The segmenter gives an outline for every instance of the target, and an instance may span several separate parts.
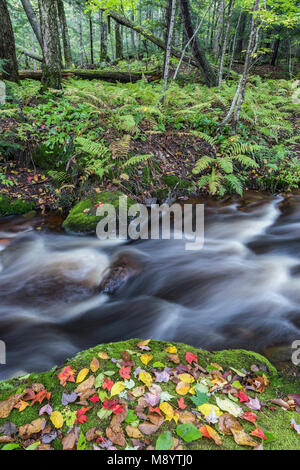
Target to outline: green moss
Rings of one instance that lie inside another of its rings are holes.
[[[20,199],[16,199],[14,200],[6,196],[0,194],[0,216],[16,215],[23,214],[27,213],[35,207],[34,203],[24,200]]]
[[[239,370],[243,368],[248,369],[254,364],[265,370],[265,374],[270,381],[270,385],[265,392],[259,395],[259,399],[266,403],[269,399],[300,392],[300,383],[292,378],[281,375],[268,360],[259,354],[244,350],[233,350],[210,352],[180,343],[171,343],[177,347],[178,354],[184,364],[186,352],[192,352],[197,355],[199,364],[205,366],[213,362],[222,366],[224,370],[228,370],[232,367]],[[273,433],[274,440],[264,443],[264,448],[268,450],[287,449],[300,449],[299,437],[290,424],[292,416],[299,423],[299,413],[287,411],[277,407],[276,411],[265,408],[263,412],[258,412],[257,426],[265,432]],[[65,408],[61,403],[62,392],[74,390],[74,383],[68,382],[65,388],[61,387],[57,377],[58,371],[56,367],[50,371],[39,374],[34,374],[0,383],[0,401],[5,400],[14,393],[22,391],[33,383],[42,383],[51,393],[51,406],[56,410],[63,412]],[[108,353],[110,358],[120,359],[123,351],[129,351],[136,367],[141,364],[139,357],[141,352],[136,346],[139,341],[137,338],[131,340],[114,343],[103,344],[81,352],[64,364],[78,371],[83,368],[89,367],[91,361],[100,351]],[[198,449],[217,450],[240,450],[247,449],[236,444],[231,436],[222,436],[223,445],[219,447],[211,440],[204,438],[190,444],[184,443],[184,448],[188,450]],[[38,412],[42,405],[36,404],[26,408],[21,414],[16,409],[11,412],[9,420],[19,426],[32,421],[38,417]],[[101,402],[94,404],[92,409],[88,411],[88,422],[81,425],[82,433],[95,426],[102,429],[105,436],[105,430],[109,423],[109,419],[99,420],[97,413],[102,407]],[[170,343],[152,340],[150,346],[154,360],[172,367],[168,358],[168,354],[165,350]],[[113,381],[117,381],[119,377],[117,365],[109,361],[100,359],[100,369],[95,375],[101,372],[111,371],[115,373],[111,377]],[[149,437],[153,445],[159,434],[166,430],[170,430],[175,435],[176,423],[172,421],[165,421],[156,434]],[[171,381],[159,385],[173,396],[169,403],[176,408],[178,396],[175,391],[175,384]],[[253,424],[242,420],[246,432],[251,432],[254,428]],[[56,449],[61,449],[61,441],[57,438],[51,445]],[[137,403],[128,401],[128,408],[133,410]],[[150,372],[152,367],[149,363],[146,367],[144,364],[142,368]],[[185,398],[185,404],[191,405],[190,399],[188,394]],[[78,405],[70,405],[70,411],[78,410]],[[62,430],[64,435],[67,431],[68,426],[65,424]],[[131,440],[127,437],[127,445],[132,446]],[[88,443],[87,449],[92,448],[92,443]],[[0,420],[0,426],[7,420]],[[214,403],[213,395],[209,402]],[[127,423],[122,423],[124,429]]]
[[[188,181],[182,178],[180,178],[176,175],[164,175],[163,178],[163,180],[169,188],[185,189],[189,189],[191,185],[192,184]]]
[[[64,222],[63,227],[67,232],[84,233],[94,233],[98,223],[103,217],[96,216],[96,212],[97,208],[94,206],[100,203],[107,204],[111,204],[118,212],[119,204],[119,198],[124,196],[123,192],[118,191],[114,192],[103,192],[87,199],[81,201],[73,208]],[[127,203],[129,207],[136,202],[128,198]]]

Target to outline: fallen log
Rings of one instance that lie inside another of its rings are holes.
[[[134,83],[144,77],[149,81],[153,81],[161,79],[162,75],[159,71],[149,72],[144,74],[136,72],[121,72],[113,71],[91,70],[65,70],[61,72],[63,78],[73,77],[72,76],[88,80],[96,79],[115,83],[116,82],[126,83],[130,82]],[[41,80],[42,74],[42,70],[20,70],[19,75],[20,79],[26,79]]]

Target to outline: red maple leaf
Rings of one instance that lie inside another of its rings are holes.
[[[197,356],[190,352],[187,352],[186,355],[186,361],[191,364],[193,363],[191,362],[195,362],[197,363],[198,361]]]
[[[98,395],[96,394],[94,394],[91,398],[90,396],[90,401],[93,401],[91,402],[96,403],[100,401],[100,399]]]
[[[104,403],[103,405],[105,409],[110,410],[115,414],[121,413],[123,410],[122,404],[121,406],[118,401],[119,400],[110,400],[106,398],[105,397]]]
[[[105,378],[104,382],[102,386],[103,389],[107,389],[109,391],[111,390],[114,384],[114,383],[111,379]]]
[[[184,399],[182,396],[178,401],[178,405],[180,409],[184,410],[184,409],[188,406],[184,404]]]
[[[87,422],[87,418],[85,414],[88,410],[92,408],[93,407],[82,407],[82,408],[76,411],[76,416],[75,425],[78,422],[82,424],[86,422]]]
[[[58,375],[59,381],[60,379],[60,384],[64,387],[65,387],[67,382],[75,382],[75,380],[74,375],[76,371],[72,369],[71,368],[70,366],[66,366]]]
[[[244,392],[240,392],[237,394],[234,395],[239,398],[241,404],[243,402],[248,402],[249,400],[249,399],[248,395]]]
[[[130,379],[131,367],[129,366],[127,367],[123,366],[119,371],[120,376],[124,379]]]
[[[258,437],[264,440],[268,439],[267,438],[264,434],[262,430],[260,428],[256,428],[255,430],[251,432],[251,435]]]
[[[149,411],[152,412],[157,413],[161,416],[162,416],[161,413],[160,409],[159,407],[153,408],[150,406],[149,407]]]
[[[246,413],[245,411],[241,417],[242,418],[252,423],[254,423],[256,421],[257,417],[257,415],[252,412],[248,411],[246,411]]]
[[[47,399],[49,401],[51,396],[51,392],[49,392],[46,390],[42,390],[41,392],[37,393],[32,402],[31,405],[32,406],[37,402],[41,404],[44,399]]]
[[[202,434],[203,437],[207,437],[207,438],[211,439],[211,437],[208,431],[207,430],[206,426],[201,426],[203,427],[199,427],[201,428],[199,429]]]

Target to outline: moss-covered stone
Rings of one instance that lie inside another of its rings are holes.
[[[188,181],[188,180],[181,178],[180,178],[176,175],[164,175],[163,178],[163,180],[168,187],[170,188],[185,189],[189,189],[191,186],[191,182]]]
[[[6,196],[0,194],[0,217],[4,216],[13,215],[25,214],[32,210],[35,206],[33,202],[29,202],[25,200],[21,199],[12,199]]]
[[[218,363],[224,370],[243,369],[249,370],[252,365],[258,366],[262,370],[258,374],[265,374],[270,382],[264,393],[259,394],[258,399],[267,404],[270,399],[300,392],[300,384],[294,378],[281,375],[268,360],[259,354],[244,350],[229,350],[214,352],[210,352],[180,343],[171,343],[177,347],[177,353],[182,363],[186,363],[185,356],[188,351],[197,355],[199,364],[206,367],[211,363]],[[258,417],[256,425],[265,432],[273,435],[272,439],[264,442],[264,449],[269,450],[285,449],[286,450],[299,449],[299,436],[290,424],[292,417],[299,424],[299,414],[295,411],[288,411],[276,406],[276,410],[265,407],[263,412],[256,412]],[[113,343],[103,344],[79,353],[74,358],[67,361],[61,367],[68,365],[77,371],[90,367],[91,360],[96,357],[100,362],[100,368],[94,375],[111,371],[109,376],[115,383],[119,378],[119,371],[118,364],[109,360],[99,359],[98,352],[106,352],[110,358],[120,359],[123,351],[129,351],[134,364],[133,369],[141,365],[140,356],[142,352],[137,347],[138,339]],[[59,385],[58,373],[61,368],[54,367],[51,371],[38,374],[34,373],[27,376],[7,381],[0,382],[0,401],[6,400],[10,396],[17,392],[21,392],[34,383],[42,383],[51,394],[51,405],[54,410],[65,413],[66,408],[61,402],[62,393],[74,390],[75,384],[70,382],[64,388]],[[222,435],[222,446],[218,447],[211,439],[203,438],[188,444],[182,442],[185,450],[203,449],[212,450],[220,449],[229,450],[246,450],[250,448],[237,445],[232,436]],[[0,427],[5,421],[9,420],[18,426],[29,423],[36,419],[42,405],[37,403],[28,407],[20,413],[16,408],[11,412],[9,418],[0,420]],[[88,422],[81,424],[81,430],[84,434],[92,427],[101,428],[105,436],[105,430],[109,424],[109,418],[99,420],[97,414],[103,405],[99,403],[88,411]],[[152,340],[150,344],[153,361],[165,364],[171,367],[175,367],[169,360],[166,348],[170,343]],[[150,436],[151,442],[155,443],[158,435],[169,429],[176,437],[176,424],[173,420],[164,422],[157,433]],[[167,383],[161,383],[162,389],[175,397],[170,402],[173,407],[178,407],[177,401],[178,397],[175,390],[176,385],[171,381]],[[256,426],[242,419],[242,424],[247,434],[254,430]],[[57,438],[51,445],[56,449],[61,449],[61,441]],[[68,406],[69,412],[75,412],[81,405],[72,404]],[[184,397],[186,405],[191,406],[190,399],[188,395]],[[65,436],[69,426],[65,424],[62,430]],[[133,410],[136,403],[128,403],[129,408]],[[151,364],[142,368],[151,372]],[[128,446],[132,445],[131,440],[127,436],[126,441]],[[87,443],[87,449],[92,449],[92,443]],[[210,402],[215,403],[213,394],[210,398]],[[138,379],[134,379],[136,386],[140,384]],[[123,423],[124,429],[127,423]]]
[[[102,217],[96,216],[97,204],[101,203],[106,204],[111,204],[116,210],[118,215],[119,203],[119,198],[125,196],[122,192],[118,191],[115,192],[103,192],[99,194],[96,194],[92,197],[83,200],[76,204],[63,223],[63,228],[68,232],[89,234],[95,232],[98,223]],[[129,207],[136,202],[129,198],[128,197],[127,202],[128,207]]]

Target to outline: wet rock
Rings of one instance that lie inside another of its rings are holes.
[[[147,257],[143,254],[138,251],[139,250],[130,249],[117,254],[110,267],[109,271],[102,281],[100,285],[100,291],[105,294],[112,295],[125,284],[128,280],[137,276],[143,271]]]

